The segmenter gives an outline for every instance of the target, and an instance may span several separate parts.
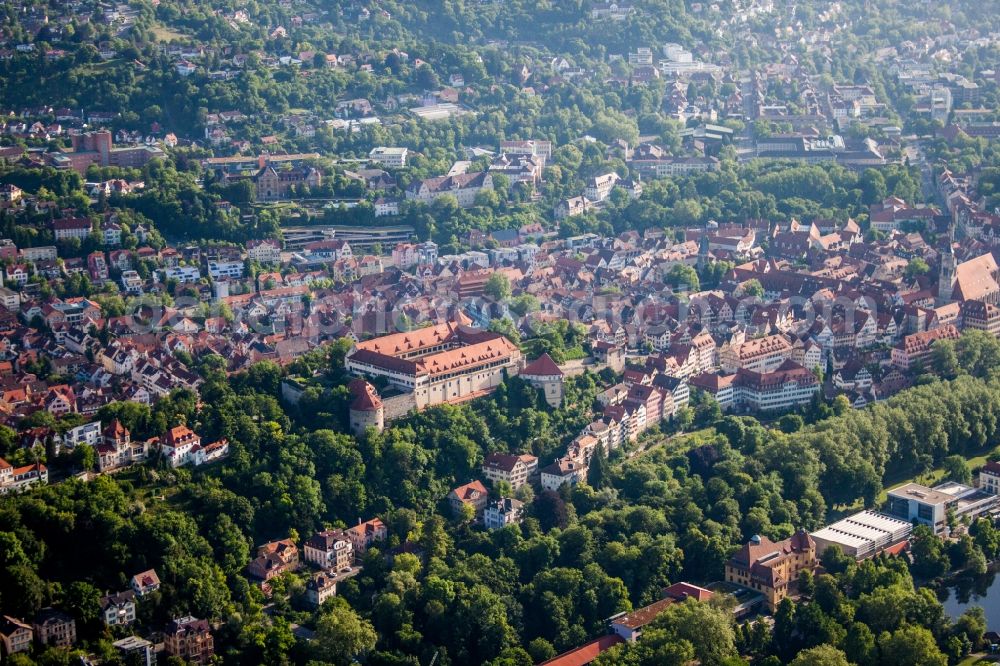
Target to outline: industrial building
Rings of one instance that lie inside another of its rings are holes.
[[[836,544],[846,554],[859,560],[871,557],[907,539],[912,531],[912,522],[873,511],[867,510],[850,516],[825,527],[811,535],[816,543],[817,555],[821,555],[826,548]]]

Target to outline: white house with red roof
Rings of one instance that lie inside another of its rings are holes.
[[[135,575],[131,580],[131,587],[137,596],[141,597],[158,590],[160,586],[160,579],[153,568]]]
[[[199,444],[192,448],[191,459],[195,466],[199,466],[225,457],[229,451],[229,441],[224,438],[215,442],[203,446]]]
[[[172,428],[161,438],[160,447],[163,455],[172,467],[178,467],[192,462],[195,448],[201,446],[201,437],[183,425]]]

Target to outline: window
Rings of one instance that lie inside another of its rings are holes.
[[[926,505],[922,504],[918,504],[918,509],[917,514],[919,519],[927,521],[932,521],[934,512],[933,507]]]

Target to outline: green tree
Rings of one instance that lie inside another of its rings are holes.
[[[673,265],[667,273],[667,281],[672,287],[695,292],[700,290],[700,283],[696,270],[690,266],[678,263]]]
[[[923,627],[913,626],[906,626],[891,634],[885,633],[879,639],[878,644],[882,655],[890,655],[891,663],[895,666],[946,666],[948,662],[947,657],[942,653],[929,630]]]
[[[930,267],[925,260],[919,257],[915,257],[908,262],[905,272],[905,276],[908,281],[912,281],[919,276],[925,275],[929,273]]]
[[[790,666],[849,666],[849,663],[844,652],[830,645],[821,645],[800,652],[790,663]]]
[[[765,294],[764,289],[759,280],[756,279],[752,279],[743,284],[743,294],[748,297],[763,298]]]
[[[669,606],[644,631],[643,639],[636,646],[642,656],[640,664],[666,663],[686,663],[691,654],[705,666],[720,666],[736,655],[735,638],[731,611],[714,603],[689,600]],[[656,655],[667,650],[671,656],[668,661],[659,661]]]
[[[512,290],[511,285],[507,276],[501,273],[493,273],[484,286],[484,294],[488,296],[497,302],[504,302],[511,298]]]
[[[913,561],[912,570],[918,576],[925,579],[931,579],[941,576],[949,570],[951,565],[943,543],[927,525],[916,525],[911,535],[911,553]]]
[[[933,343],[931,347],[931,368],[940,376],[945,379],[954,379],[958,374],[960,369],[960,365],[957,354],[955,342],[952,340],[938,340]]]
[[[600,489],[605,487],[611,483],[610,474],[610,468],[603,445],[598,444],[595,448],[589,464],[587,479],[588,485],[596,489]]]
[[[320,659],[336,664],[349,664],[374,648],[378,637],[370,622],[361,618],[341,597],[336,597],[335,602],[323,610],[317,621],[314,648]]]
[[[94,469],[97,461],[96,453],[93,447],[85,443],[81,443],[74,449],[73,456],[75,461],[79,468],[85,471],[89,471]]]
[[[972,482],[972,473],[967,462],[964,457],[957,455],[953,455],[945,458],[942,462],[942,466],[945,472],[945,479],[964,484],[968,484]]]
[[[981,649],[983,641],[983,636],[987,629],[987,623],[984,609],[979,606],[972,606],[964,611],[962,615],[956,620],[952,628],[952,633],[956,635],[962,635],[968,640],[973,650],[977,650]]]

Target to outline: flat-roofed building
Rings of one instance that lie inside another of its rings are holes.
[[[862,511],[825,527],[811,535],[816,543],[817,556],[821,555],[826,548],[833,545],[839,546],[844,553],[859,560],[874,556],[886,549],[907,539],[912,531],[912,523],[903,519],[872,511]]]
[[[156,662],[156,658],[153,643],[138,636],[130,636],[114,642],[113,645],[125,663],[134,664],[137,666],[155,666]]]
[[[408,153],[408,149],[404,147],[376,147],[371,150],[369,154],[369,159],[382,165],[388,168],[402,168],[406,166],[406,160]]]
[[[931,488],[915,483],[909,483],[888,492],[887,512],[893,516],[909,521],[914,521],[931,527],[936,534],[945,534],[949,532],[947,517],[949,510],[959,519],[965,516],[974,518],[995,508],[1000,501],[1000,497],[986,490],[952,482],[947,482]]]

